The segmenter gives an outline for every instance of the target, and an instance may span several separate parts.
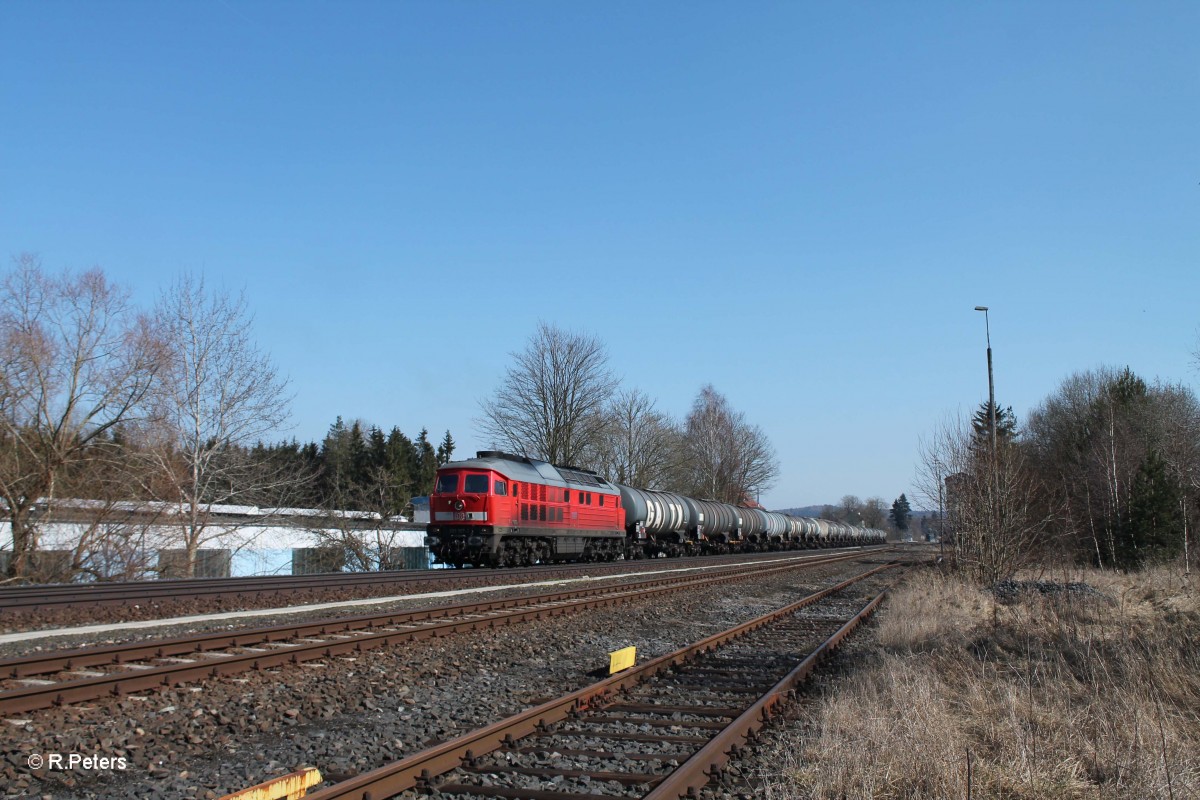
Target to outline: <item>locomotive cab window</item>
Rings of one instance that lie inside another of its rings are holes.
[[[443,474],[438,477],[435,493],[440,494],[452,494],[458,491],[458,474]]]
[[[603,494],[599,495],[599,504],[602,508],[603,507],[605,503],[605,497]]]
[[[570,502],[570,491],[565,489],[564,494],[564,500],[565,504]]]
[[[488,490],[488,485],[489,481],[487,475],[480,475],[472,474],[466,476],[464,484],[464,492],[469,493],[486,494]]]
[[[494,494],[500,496],[507,496],[507,485],[505,481],[499,480],[494,481]]]

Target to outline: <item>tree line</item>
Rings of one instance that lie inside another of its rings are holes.
[[[252,318],[243,297],[210,289],[201,278],[185,275],[161,291],[151,309],[136,308],[126,290],[110,282],[100,269],[51,275],[33,255],[20,255],[0,283],[0,509],[12,535],[7,577],[37,576],[44,528],[51,522],[64,519],[76,525],[67,564],[56,564],[54,577],[82,575],[101,578],[142,575],[153,566],[142,561],[161,548],[182,551],[181,575],[192,575],[199,550],[229,531],[210,522],[212,504],[369,510],[382,520],[402,512],[413,495],[429,493],[439,460],[447,460],[455,447],[449,432],[435,449],[424,430],[413,440],[394,427],[386,436],[380,429],[336,421],[323,442],[264,444],[291,416],[287,382],[252,339]],[[163,510],[152,523],[130,523],[129,501],[146,501],[144,508]]]
[[[768,438],[710,384],[701,388],[684,420],[677,420],[659,409],[655,400],[638,388],[622,388],[610,366],[607,351],[599,339],[542,322],[521,352],[514,353],[497,390],[481,402],[478,427],[497,449],[558,464],[594,470],[614,482],[732,503],[751,502],[774,482],[780,468]]]
[[[280,490],[270,485],[261,487],[256,504],[271,507],[291,505],[315,509],[330,509],[374,512],[385,519],[411,513],[412,498],[431,494],[436,478],[437,468],[450,460],[457,445],[448,430],[436,448],[430,443],[428,429],[422,428],[414,440],[394,425],[386,435],[380,427],[355,420],[348,426],[339,415],[322,441],[301,444],[294,440],[270,444],[257,443],[248,454],[251,460],[279,472],[302,477],[300,484]]]
[[[1066,558],[1102,567],[1132,569],[1181,557],[1189,564],[1197,512],[1200,508],[1200,403],[1190,389],[1180,384],[1146,381],[1127,368],[1099,368],[1071,375],[1032,411],[1021,426],[1010,408],[996,407],[994,451],[991,407],[985,402],[969,420],[947,420],[922,442],[918,476],[919,490],[930,507],[939,509],[946,538],[958,563],[985,581],[992,582],[1035,560]]]
[[[883,498],[877,496],[862,500],[857,495],[844,495],[837,505],[830,504],[822,507],[818,518],[841,522],[854,526],[897,531],[903,536],[909,529],[912,515],[910,503],[903,492],[888,506]]]

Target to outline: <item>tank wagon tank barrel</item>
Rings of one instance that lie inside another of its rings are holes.
[[[480,451],[475,458],[441,466],[431,498],[427,544],[439,562],[454,566],[516,566],[555,561],[586,561],[789,549],[884,542],[884,532],[825,520],[810,519],[667,492],[611,483],[596,472],[493,451]]]

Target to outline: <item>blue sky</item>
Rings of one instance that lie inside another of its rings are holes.
[[[1191,360],[1200,321],[1200,3],[597,3],[3,2],[0,9],[0,257],[36,251],[49,269],[100,266],[146,302],[180,270],[248,295],[261,345],[292,380],[295,437],[318,439],[336,415],[456,436],[463,454],[485,445],[474,432],[478,406],[541,319],[601,337],[617,374],[681,417],[702,385],[710,382],[772,438],[783,469],[765,504],[780,507],[911,491],[917,442],[946,412],[971,409],[987,396],[984,320],[972,307],[990,305],[998,400],[1022,417],[1073,370],[1128,365],[1142,376],[1198,384]]]

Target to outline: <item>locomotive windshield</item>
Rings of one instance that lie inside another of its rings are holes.
[[[470,474],[465,477],[464,493],[475,493],[486,494],[488,491],[489,480],[487,475]]]
[[[438,477],[435,493],[440,494],[452,494],[457,492],[458,482],[458,474],[454,473],[443,474]]]

